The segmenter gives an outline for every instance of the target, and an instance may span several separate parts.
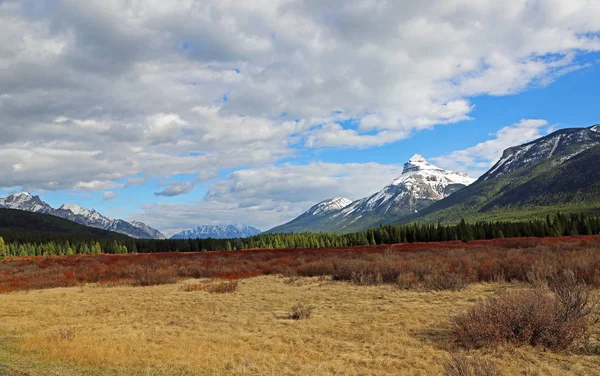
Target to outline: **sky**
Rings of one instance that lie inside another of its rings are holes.
[[[239,2],[231,0],[122,0],[0,0],[0,197],[25,189],[56,207],[64,203],[76,203],[115,218],[141,221],[168,234],[205,224],[242,222],[265,230],[294,218],[318,202],[337,195],[355,200],[378,191],[402,173],[402,164],[417,152],[438,166],[479,176],[497,161],[505,148],[533,140],[560,128],[589,126],[599,123],[600,39],[600,2],[593,0],[533,0],[495,1],[259,0]]]

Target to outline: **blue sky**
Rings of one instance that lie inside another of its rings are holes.
[[[23,189],[38,194],[53,206],[74,202],[112,217],[142,221],[168,234],[201,224],[239,222],[265,229],[289,220],[319,201],[336,195],[356,199],[379,190],[401,173],[403,163],[417,152],[441,167],[462,171],[476,177],[495,162],[504,148],[528,141],[563,127],[586,127],[600,122],[596,109],[600,76],[600,27],[598,3],[583,2],[518,1],[510,6],[493,1],[470,3],[449,1],[435,7],[405,2],[339,1],[332,4],[277,1],[238,5],[221,2],[145,2],[139,4],[51,1],[0,1],[0,61],[6,68],[0,78],[0,197]]]

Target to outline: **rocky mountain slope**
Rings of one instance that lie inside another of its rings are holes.
[[[32,237],[36,239],[51,239],[56,237],[56,235],[73,235],[79,238],[90,239],[103,239],[125,241],[130,239],[126,235],[91,227],[85,226],[53,215],[19,210],[0,208],[0,236],[7,241],[16,241],[26,239],[26,241],[31,241]]]
[[[69,220],[85,226],[111,231],[127,235],[135,238],[164,239],[164,235],[158,231],[140,222],[136,222],[130,223],[123,220],[106,217],[92,209],[87,209],[75,204],[71,204],[63,205],[57,209],[53,208],[48,204],[40,199],[40,197],[26,192],[21,192],[9,196],[5,198],[0,198],[0,208],[12,209],[51,215]]]
[[[473,184],[451,196],[435,203],[407,220],[432,222],[436,221],[455,222],[463,218],[473,221],[478,220],[513,220],[543,216],[548,213],[563,212],[600,211],[600,124],[591,127],[563,129],[528,143],[506,149],[499,161]]]
[[[221,224],[219,225],[206,225],[198,226],[193,229],[183,231],[174,235],[169,239],[194,239],[199,238],[204,239],[208,238],[219,239],[246,238],[260,234],[260,230],[254,227],[242,224]]]
[[[472,183],[474,180],[465,174],[442,169],[431,164],[421,155],[416,154],[405,163],[401,176],[380,191],[368,197],[352,202],[346,199],[338,198],[330,199],[317,204],[295,219],[283,225],[274,228],[268,231],[272,233],[285,232],[304,232],[308,231],[325,232],[347,232],[364,230],[370,227],[393,222],[416,213],[435,202]],[[347,204],[340,209],[341,204]],[[329,210],[322,210],[323,206]]]

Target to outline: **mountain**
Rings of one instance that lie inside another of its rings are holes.
[[[20,192],[4,198],[0,198],[0,208],[12,209],[51,215],[72,221],[85,226],[111,231],[127,235],[136,238],[161,239],[165,239],[164,235],[140,222],[129,223],[123,220],[109,218],[104,216],[92,209],[87,209],[75,204],[62,205],[56,210],[38,197],[26,192]]]
[[[0,235],[7,241],[27,241],[33,238],[38,240],[43,239],[48,235],[50,239],[54,239],[56,235],[75,235],[79,239],[84,238],[114,240],[126,240],[131,239],[125,235],[100,229],[84,226],[62,218],[51,215],[20,210],[6,209],[0,209]]]
[[[528,143],[506,149],[499,161],[473,184],[451,196],[435,203],[408,220],[431,222],[439,221],[448,222],[456,222],[463,218],[471,221],[480,220],[517,220],[544,216],[549,213],[562,212],[600,211],[600,170],[597,166],[600,160],[600,124],[591,127],[563,129]]]
[[[465,174],[442,169],[431,164],[422,155],[416,154],[404,165],[402,174],[389,185],[372,195],[353,202],[342,198],[333,198],[317,204],[295,219],[283,225],[270,229],[268,233],[293,232],[345,232],[360,231],[381,224],[391,223],[420,211],[435,202],[472,183],[474,179]]]
[[[205,239],[207,238],[220,239],[245,238],[257,235],[262,232],[258,229],[251,226],[240,224],[221,224],[219,225],[202,225],[192,229],[183,231],[174,235],[169,239],[194,239],[198,238]]]

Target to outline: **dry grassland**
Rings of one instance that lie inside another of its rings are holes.
[[[443,364],[453,352],[461,351],[453,347],[449,329],[451,317],[473,305],[477,301],[505,289],[520,286],[497,284],[474,284],[459,292],[425,292],[399,289],[393,285],[361,286],[319,278],[286,279],[272,275],[242,280],[234,293],[212,294],[205,291],[185,291],[184,286],[199,280],[187,280],[177,284],[145,287],[106,287],[86,286],[4,294],[0,295],[0,374],[59,375],[367,375],[437,375],[443,373]],[[600,356],[597,350],[557,353],[529,347],[516,348],[508,347],[466,352],[494,362],[504,375],[600,375]],[[289,309],[300,301],[315,307],[308,320],[288,319]]]

